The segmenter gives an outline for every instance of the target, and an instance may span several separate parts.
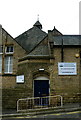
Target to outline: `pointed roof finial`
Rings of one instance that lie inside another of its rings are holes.
[[[37,16],[37,21],[39,21],[39,13]]]

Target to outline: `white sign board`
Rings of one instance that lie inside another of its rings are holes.
[[[77,70],[76,63],[66,63],[60,62],[62,63],[58,63],[58,74],[61,75],[77,75]]]
[[[18,75],[20,76],[16,76],[16,83],[24,83],[24,75]]]

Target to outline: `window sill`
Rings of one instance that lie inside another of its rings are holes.
[[[13,72],[4,72],[4,74],[13,74]]]
[[[16,75],[12,73],[13,74],[5,73],[1,76],[16,76]]]
[[[7,55],[11,54],[10,55],[15,53],[13,52],[9,52],[11,53],[6,52],[5,54],[9,54]]]

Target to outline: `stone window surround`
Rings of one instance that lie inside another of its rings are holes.
[[[8,54],[13,54],[14,53],[14,49],[13,45],[9,45],[5,46],[5,53]]]

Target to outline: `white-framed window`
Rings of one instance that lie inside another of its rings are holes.
[[[13,46],[6,46],[5,53],[8,54],[13,54],[14,50]]]
[[[3,54],[3,47],[4,46],[0,45],[0,54]]]
[[[13,73],[13,56],[6,56],[5,59],[5,73],[11,73],[9,74]]]
[[[2,55],[0,55],[0,73],[2,73]]]

